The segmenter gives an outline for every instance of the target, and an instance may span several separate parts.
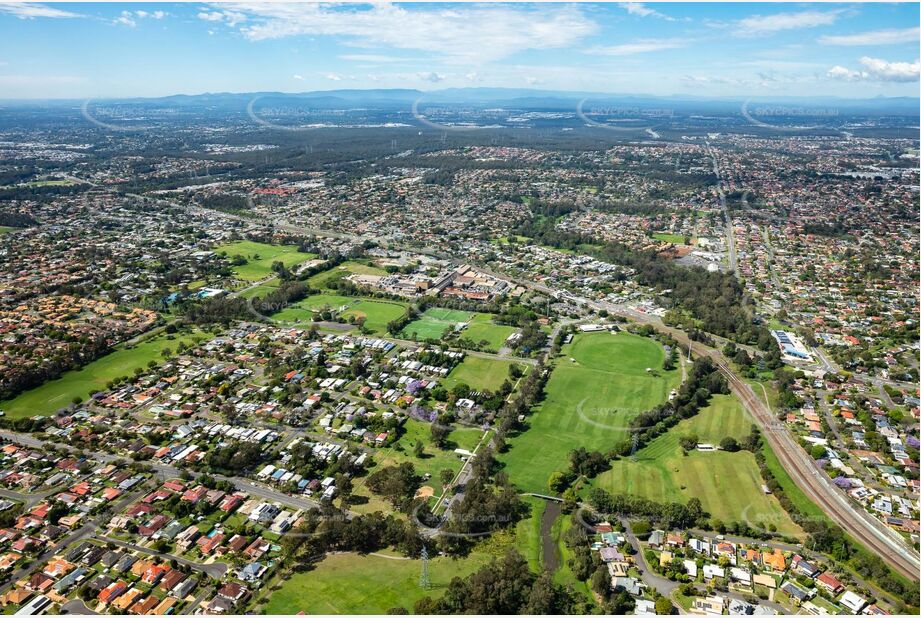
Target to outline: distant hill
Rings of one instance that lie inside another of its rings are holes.
[[[773,105],[851,114],[894,114],[902,116],[918,116],[920,99],[916,97],[880,97],[857,99],[834,97],[801,97],[781,96],[759,97],[706,97],[686,95],[659,96],[644,94],[609,93],[509,88],[448,88],[426,91],[411,89],[342,89],[296,93],[272,92],[180,94],[154,98],[94,99],[93,105],[111,104],[212,109],[241,110],[251,102],[262,107],[287,103],[324,109],[348,109],[358,107],[383,110],[404,109],[418,101],[420,105],[463,105],[476,108],[500,107],[524,110],[572,110],[582,100],[587,107],[614,106],[641,109],[658,108],[687,113],[713,113],[738,111],[743,103],[761,106]],[[0,100],[0,105],[11,108],[42,106],[78,106],[83,101],[67,100]]]

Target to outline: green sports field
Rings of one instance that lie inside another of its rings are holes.
[[[678,245],[684,245],[685,236],[677,234],[667,233],[653,233],[652,235],[654,239],[673,244]]]
[[[249,299],[257,297],[263,297],[277,290],[279,286],[279,281],[276,279],[247,289],[239,293],[239,298]]]
[[[272,274],[271,266],[273,262],[280,261],[288,268],[317,257],[314,253],[299,253],[297,246],[281,246],[242,240],[215,247],[217,253],[225,252],[228,258],[238,254],[244,256],[247,260],[247,264],[232,267],[236,275],[240,279],[248,281],[257,281]]]
[[[477,343],[484,340],[489,344],[485,348],[490,351],[495,352],[506,345],[506,339],[519,329],[511,326],[497,324],[493,323],[491,314],[476,313],[473,317],[469,325],[459,333],[460,337],[469,339]]]
[[[452,329],[459,323],[468,321],[474,316],[470,312],[440,308],[429,308],[420,317],[409,324],[401,331],[400,336],[410,340],[414,334],[417,340],[434,339],[441,339],[442,335],[446,329]]]
[[[509,367],[515,363],[511,361],[489,358],[485,358],[467,355],[461,363],[454,368],[442,382],[445,387],[449,389],[460,383],[464,383],[476,390],[497,390],[509,375]],[[519,364],[523,371],[529,368],[525,365]]]
[[[321,272],[307,279],[307,282],[310,287],[317,289],[330,289],[330,283],[337,281],[351,274],[383,275],[387,274],[385,270],[365,263],[354,261],[347,261],[329,270]]]
[[[684,456],[679,444],[679,437],[697,435],[700,442],[716,445],[725,437],[742,438],[750,432],[752,420],[733,395],[716,395],[709,406],[690,419],[686,419],[639,451],[634,458],[625,458],[612,462],[612,469],[603,473],[594,481],[596,485],[613,493],[625,493],[637,495],[659,502],[685,501],[693,497],[700,499],[704,510],[724,522],[741,521],[768,529],[772,526],[780,533],[795,536],[802,533],[785,512],[775,497],[764,494],[761,488],[763,482],[752,453],[745,451],[732,453],[720,451],[707,452],[693,451]]]
[[[87,399],[92,393],[104,390],[108,381],[120,376],[131,376],[136,367],[145,368],[150,360],[162,361],[162,350],[169,348],[174,352],[180,341],[191,344],[193,335],[176,336],[169,340],[166,335],[160,335],[139,343],[131,348],[119,348],[107,355],[79,369],[67,372],[63,376],[24,393],[11,400],[0,402],[0,409],[4,410],[7,416],[14,418],[50,414],[70,404],[75,396]],[[205,333],[195,333],[203,339],[211,338]]]
[[[342,311],[341,316],[347,319],[351,316],[365,318],[365,326],[376,334],[382,334],[386,332],[386,327],[388,323],[403,316],[407,309],[408,304],[395,301],[343,296],[332,294],[320,294],[310,296],[271,316],[275,320],[281,322],[304,323],[312,321],[314,314],[327,308],[333,311]]]
[[[386,614],[389,609],[400,606],[411,612],[415,602],[425,596],[439,597],[453,578],[466,576],[488,562],[489,556],[477,553],[458,560],[436,555],[429,560],[428,571],[431,588],[426,591],[419,586],[421,562],[393,554],[388,557],[350,553],[329,554],[312,570],[295,574],[281,585],[281,589],[271,592],[265,613],[290,615],[302,612],[309,614]]]
[[[659,343],[651,339],[627,333],[596,332],[577,335],[572,343],[564,347],[546,387],[546,398],[528,419],[529,428],[509,441],[510,451],[501,457],[511,481],[524,491],[546,492],[548,479],[554,471],[567,469],[570,452],[579,447],[606,451],[627,437],[628,421],[635,415],[667,400],[669,392],[680,384],[680,370],[661,371],[665,352]]]
[[[342,315],[347,318],[354,315],[356,319],[361,317],[365,318],[364,326],[376,334],[386,334],[388,323],[403,316],[407,310],[407,304],[388,300],[374,300],[360,299],[351,305]]]

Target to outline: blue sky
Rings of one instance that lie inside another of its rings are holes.
[[[158,96],[178,93],[323,90],[345,88],[524,87],[618,93],[685,94],[708,96],[831,95],[850,97],[918,95],[919,4],[752,3],[746,4],[641,3],[588,4],[450,4],[136,3],[0,3],[0,98],[89,98],[119,96]]]

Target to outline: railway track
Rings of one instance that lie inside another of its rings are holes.
[[[859,505],[850,505],[837,488],[833,487],[811,460],[806,461],[804,452],[785,429],[777,427],[777,421],[747,383],[738,378],[721,357],[708,348],[691,343],[693,353],[709,356],[728,380],[731,389],[740,399],[761,428],[762,433],[785,469],[800,488],[834,522],[865,546],[875,552],[895,570],[913,581],[918,581],[921,562],[899,538],[870,515],[863,511]]]

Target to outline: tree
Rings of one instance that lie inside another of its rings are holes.
[[[450,427],[435,421],[437,422],[432,423],[430,431],[433,444],[440,449],[444,448],[448,437],[451,431]]]
[[[670,600],[667,597],[661,596],[655,600],[655,610],[657,615],[670,615],[674,613],[674,607]]]
[[[721,450],[729,452],[735,452],[739,450],[739,446],[737,440],[729,436],[723,438],[720,442],[720,446]]]
[[[344,474],[340,473],[335,476],[335,484],[336,488],[339,493],[343,506],[348,505],[350,501],[353,485],[351,478]]]
[[[532,615],[556,615],[573,613],[574,598],[571,590],[565,588],[553,581],[553,575],[545,570],[537,579],[531,589],[528,601],[521,613]]]

